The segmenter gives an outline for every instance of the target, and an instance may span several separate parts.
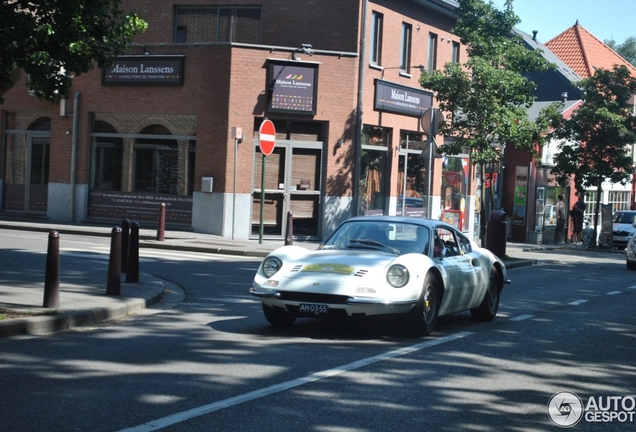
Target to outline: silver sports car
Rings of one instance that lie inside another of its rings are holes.
[[[491,252],[480,247],[451,225],[435,220],[388,216],[352,218],[342,223],[329,238],[314,251],[296,246],[284,246],[270,253],[261,264],[255,276],[250,293],[261,299],[265,318],[274,326],[289,326],[299,317],[321,318],[356,317],[393,314],[404,317],[405,330],[410,334],[426,336],[434,330],[439,316],[469,310],[476,320],[490,321],[496,316],[503,284],[509,282],[504,263]]]

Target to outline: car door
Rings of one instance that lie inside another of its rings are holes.
[[[434,236],[434,259],[438,265],[442,268],[446,276],[446,283],[444,297],[441,307],[445,311],[450,312],[464,310],[470,297],[471,288],[474,282],[475,274],[475,270],[472,264],[472,255],[464,253],[465,247],[460,241],[459,233],[450,227],[444,226],[436,226]]]

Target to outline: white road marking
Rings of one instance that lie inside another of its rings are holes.
[[[475,334],[472,332],[461,332],[456,334],[434,339],[363,359],[338,367],[318,372],[299,378],[247,393],[175,414],[140,425],[122,430],[121,432],[144,432],[157,430],[220,410],[286,390],[342,374],[378,362],[410,354],[414,352],[466,337]]]
[[[535,317],[534,316],[530,314],[525,314],[527,315],[521,315],[516,317],[510,318],[510,321],[520,321],[528,319]]]
[[[606,293],[606,295],[616,295],[622,293],[622,291],[613,291]]]
[[[583,304],[589,301],[590,300],[584,299],[580,299],[582,300],[577,300],[569,303],[569,305],[574,305],[574,306]]]

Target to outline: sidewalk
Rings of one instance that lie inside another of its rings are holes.
[[[126,275],[122,275],[121,296],[106,296],[106,272],[88,272],[84,269],[65,268],[61,270],[59,291],[60,307],[54,310],[48,310],[42,307],[43,301],[46,254],[21,253],[17,251],[9,251],[3,259],[0,283],[0,314],[9,315],[8,319],[0,320],[0,337],[30,334],[47,334],[83,325],[88,325],[138,312],[161,301],[164,295],[165,283],[140,272],[140,283],[124,283]],[[165,230],[164,241],[156,241],[157,230],[139,229],[140,247],[258,257],[263,257],[284,244],[283,240],[234,240],[214,235],[180,231]],[[113,227],[5,221],[0,221],[0,229],[19,230],[47,233],[57,231],[60,235],[73,234],[110,237]],[[517,259],[506,262],[508,268],[532,265],[538,261],[523,259],[523,252],[560,248],[564,246],[507,243],[506,255]],[[318,243],[293,241],[295,245],[314,250]]]

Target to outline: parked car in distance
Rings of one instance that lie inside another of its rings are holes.
[[[614,248],[625,249],[631,239],[636,231],[636,229],[633,225],[636,220],[636,211],[624,210],[615,212],[612,222],[612,235]]]
[[[261,299],[263,312],[268,322],[275,326],[289,326],[299,317],[320,318],[344,318],[389,315],[402,319],[405,332],[418,336],[426,336],[434,330],[439,316],[469,310],[475,319],[489,321],[496,316],[503,284],[509,283],[505,264],[490,251],[480,247],[451,225],[437,220],[392,216],[363,216],[349,219],[341,224],[329,238],[315,251],[292,245],[279,248],[268,255],[260,265],[249,293]]]
[[[626,253],[626,265],[628,270],[636,270],[636,236],[632,235],[625,249]],[[636,222],[632,225],[636,230]]]

